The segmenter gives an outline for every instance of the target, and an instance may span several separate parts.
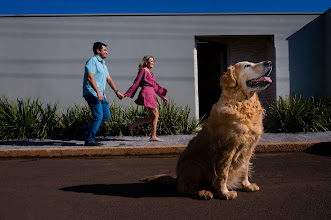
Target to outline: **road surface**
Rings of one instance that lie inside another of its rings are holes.
[[[325,155],[302,153],[270,154],[257,154],[252,161],[254,165],[253,181],[259,185],[261,191],[249,193],[239,191],[236,200],[227,201],[215,199],[208,201],[202,201],[180,196],[174,189],[168,187],[139,183],[139,178],[150,175],[161,173],[175,175],[177,157],[167,158],[78,159],[52,159],[0,160],[0,219],[77,219],[81,220],[86,219],[320,219],[331,219],[330,206],[331,158]]]

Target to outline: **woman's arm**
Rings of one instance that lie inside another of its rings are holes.
[[[135,79],[133,84],[127,91],[124,95],[126,97],[128,97],[133,98],[139,86],[140,82],[141,81],[143,77],[145,72],[143,68],[141,68],[138,73],[136,79]]]

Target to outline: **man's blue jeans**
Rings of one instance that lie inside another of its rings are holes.
[[[86,127],[85,132],[85,142],[88,143],[94,142],[96,137],[96,134],[101,124],[106,121],[110,119],[110,116],[109,105],[105,97],[103,101],[98,101],[100,100],[96,97],[92,95],[85,95],[84,97],[88,104],[91,110],[92,115],[92,119],[88,124]]]

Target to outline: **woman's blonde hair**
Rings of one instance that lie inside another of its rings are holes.
[[[146,55],[146,57],[145,55],[140,63],[139,62],[138,69],[144,68],[146,66],[146,62],[151,58],[153,58],[154,62],[155,61],[154,57],[149,55]]]

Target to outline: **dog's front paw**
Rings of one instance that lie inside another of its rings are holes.
[[[251,184],[247,186],[245,186],[243,187],[244,191],[248,192],[252,192],[260,190],[259,189],[259,187],[254,183]]]
[[[222,192],[219,194],[219,198],[225,200],[231,200],[236,198],[237,196],[237,192],[235,191],[230,191],[226,192]]]
[[[200,190],[198,193],[198,195],[199,199],[208,200],[212,199],[213,198],[213,194],[209,191],[205,190]]]

